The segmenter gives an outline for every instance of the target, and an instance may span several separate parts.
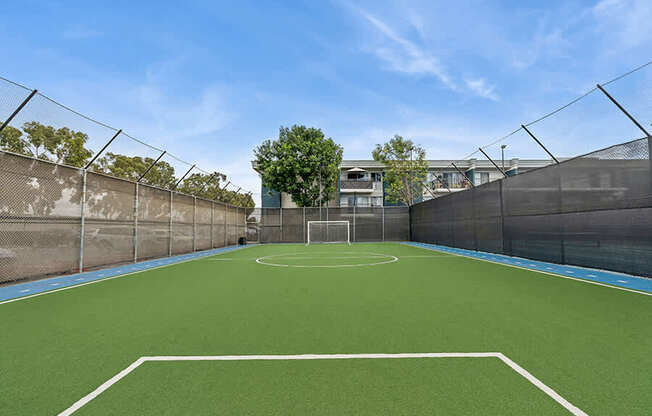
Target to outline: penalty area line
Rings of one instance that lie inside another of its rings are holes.
[[[68,408],[61,412],[58,416],[69,416],[105,391],[120,380],[138,368],[143,362],[172,361],[252,361],[275,360],[312,360],[355,359],[399,359],[422,358],[498,358],[505,364],[562,406],[575,416],[588,416],[586,413],[565,399],[555,391],[516,363],[500,352],[469,352],[465,353],[455,352],[441,352],[439,353],[373,353],[351,354],[310,354],[288,355],[229,355],[207,356],[147,356],[141,357]]]

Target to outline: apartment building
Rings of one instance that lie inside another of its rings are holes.
[[[370,160],[343,160],[340,166],[337,190],[331,197],[328,206],[359,206],[363,207],[378,206],[393,206],[400,205],[387,200],[383,178],[385,167],[381,162]],[[470,186],[466,178],[470,179],[475,186],[502,178],[502,174],[489,160],[470,159],[468,160],[428,160],[427,188],[419,199],[426,200],[446,193],[460,191]],[[506,175],[510,176],[553,163],[551,159],[520,159],[514,158],[504,161],[504,168]],[[262,208],[291,208],[296,206],[288,194],[267,189],[263,185],[262,190]],[[453,162],[459,171],[453,167]],[[496,163],[503,164],[502,160]],[[253,161],[252,166],[256,168]]]

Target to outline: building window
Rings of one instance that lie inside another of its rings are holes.
[[[382,180],[382,173],[374,172],[373,172],[369,175],[371,175],[371,180],[375,182],[381,182]]]
[[[382,206],[383,204],[383,197],[381,196],[374,196],[376,197],[372,197],[371,204],[372,202],[372,206]]]
[[[349,172],[347,175],[347,180],[363,180],[364,176],[365,178],[365,173],[361,172]]]
[[[487,172],[476,172],[475,175],[475,184],[478,185],[484,184],[489,182],[489,173]]]
[[[444,172],[439,176],[437,177],[436,182],[437,187],[450,188],[464,188],[465,177],[458,172]]]
[[[367,196],[359,196],[357,197],[356,198],[356,205],[359,206],[363,207],[371,205],[370,204],[370,198]]]

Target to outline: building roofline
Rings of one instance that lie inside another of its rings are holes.
[[[427,160],[429,168],[453,168],[450,163],[454,163],[460,168],[469,168],[473,166],[477,168],[487,168],[496,169],[489,160],[479,159],[469,159],[461,160],[444,159],[440,160]],[[542,167],[554,163],[553,159],[527,159],[511,158],[505,160],[506,167],[516,165],[521,168],[531,168]],[[386,166],[380,161],[371,160],[353,159],[351,160],[343,160],[338,167],[341,169],[349,169],[357,167],[364,169],[380,169]],[[257,171],[257,166],[256,161],[251,161],[252,168]],[[557,160],[564,161],[570,159],[561,157]]]

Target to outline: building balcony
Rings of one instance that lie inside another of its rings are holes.
[[[375,187],[374,184],[375,182],[370,181],[356,180],[340,180],[340,192],[369,192],[373,191]]]

